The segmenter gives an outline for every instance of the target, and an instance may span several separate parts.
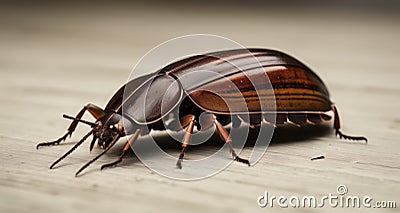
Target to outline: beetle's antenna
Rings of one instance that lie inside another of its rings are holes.
[[[59,163],[62,160],[69,155],[79,146],[92,134],[93,130],[90,131],[77,143],[67,152],[53,163],[50,167],[50,169],[53,169],[55,165]]]
[[[91,164],[101,157],[103,155],[109,150],[110,150],[112,146],[116,143],[121,136],[120,135],[116,135],[113,139],[112,141],[107,147],[104,151],[88,162],[83,166],[79,169],[75,175],[75,177],[79,176],[80,173]]]
[[[90,145],[90,152],[91,152],[97,139],[97,138],[94,134],[92,141]]]
[[[92,127],[96,125],[95,123],[81,119],[75,118],[75,117],[64,114],[63,113],[63,118],[71,119],[72,120],[76,120],[85,124],[92,126]]]

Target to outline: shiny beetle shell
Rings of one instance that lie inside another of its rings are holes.
[[[119,105],[115,110],[114,100],[121,101],[124,89],[126,94],[131,94],[123,104],[127,106],[125,112],[134,122],[141,124],[149,124],[158,121],[166,114],[161,112],[161,102],[162,98],[171,102],[166,105],[172,109],[182,96],[182,92],[187,93],[194,104],[205,111],[217,114],[226,114],[257,113],[264,114],[259,104],[264,104],[263,109],[276,109],[268,104],[276,104],[277,118],[277,124],[282,124],[288,118],[295,123],[302,124],[309,122],[319,123],[321,118],[330,119],[322,113],[332,110],[332,105],[327,88],[319,77],[309,68],[294,58],[284,53],[272,50],[262,49],[238,49],[211,53],[190,57],[171,64],[155,73],[134,79],[118,91],[107,106],[105,110],[111,109],[121,113]],[[202,79],[194,79],[181,77],[190,72],[199,70],[210,70],[226,77],[222,79],[210,78],[206,76]],[[264,88],[270,92],[255,91],[252,83],[259,84],[265,84],[265,82],[250,82],[246,76],[250,75],[256,79],[258,75],[265,75],[266,73],[273,88]],[[165,91],[165,87],[171,84],[177,78],[182,88],[176,87],[176,93],[168,94],[159,93]],[[231,96],[237,91],[231,91],[226,86],[228,82],[233,82],[242,93],[236,94],[236,98]],[[229,63],[244,64],[251,62],[257,64],[248,64],[249,69],[242,71]],[[144,105],[144,111],[138,110],[139,106],[134,105],[145,101],[150,104]],[[205,91],[217,91],[221,94],[227,95],[218,97]],[[244,109],[242,104],[238,104],[243,96],[248,106]],[[263,67],[265,73],[260,73],[259,65]],[[229,110],[225,101],[229,101],[229,106],[233,106]],[[274,99],[276,100],[270,102],[261,100]]]

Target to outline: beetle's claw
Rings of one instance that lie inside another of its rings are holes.
[[[342,133],[340,130],[336,129],[335,134],[337,137],[338,135],[340,139],[350,140],[359,141],[363,140],[364,141],[367,143],[368,141],[366,137],[360,136],[350,136]]]
[[[49,142],[45,142],[37,144],[36,149],[40,148],[38,147],[46,146],[57,145],[61,142],[65,140],[56,140],[58,141]]]
[[[46,146],[57,145],[62,142],[66,140],[67,137],[72,135],[72,132],[67,132],[65,135],[58,139],[54,141],[50,142],[43,142],[36,145],[36,149],[40,148],[38,147]]]
[[[180,169],[182,169],[182,159],[178,159],[177,164],[176,162],[176,166]]]
[[[231,151],[234,160],[248,165],[249,167],[250,165],[250,163],[248,159],[244,159],[240,157],[232,150],[232,153]]]
[[[117,164],[121,162],[123,160],[119,159],[116,161],[111,163],[105,164],[101,166],[101,170],[106,169],[104,168],[109,168],[117,166]]]
[[[241,158],[237,156],[234,158],[234,160],[248,165],[249,166],[251,166],[249,160]]]
[[[61,142],[57,140],[58,141],[48,142],[44,142],[37,144],[36,149],[38,149],[40,147],[44,146],[57,145]]]

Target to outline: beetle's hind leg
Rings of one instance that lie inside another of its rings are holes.
[[[227,143],[233,158],[234,158],[234,160],[239,162],[247,164],[249,167],[250,165],[250,164],[249,160],[241,158],[238,156],[233,148],[232,143],[232,141],[230,137],[228,132],[227,131],[217,119],[215,119],[215,123],[217,130],[217,131],[223,140]]]
[[[76,117],[77,118],[73,120],[68,129],[66,134],[54,141],[50,142],[45,142],[37,144],[36,148],[38,149],[39,147],[43,146],[47,146],[56,145],[66,140],[67,137],[72,135],[72,134],[75,130],[79,121],[82,117],[85,112],[88,111],[97,119],[98,119],[104,115],[105,114],[104,110],[97,106],[93,104],[89,103],[82,109],[79,112]]]
[[[334,123],[335,135],[340,137],[341,139],[354,140],[364,140],[367,144],[367,138],[362,136],[353,136],[347,135],[341,132],[340,129],[340,120],[337,108],[335,107],[337,106],[332,105],[332,109],[334,113]]]
[[[181,125],[185,127],[186,126],[187,126],[186,131],[184,137],[182,141],[182,149],[181,151],[177,162],[176,165],[179,169],[182,169],[182,164],[183,158],[185,154],[186,150],[190,140],[191,135],[193,132],[194,126],[196,122],[195,117],[194,115],[185,115],[181,120]]]

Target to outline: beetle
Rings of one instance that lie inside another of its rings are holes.
[[[56,145],[63,141],[74,132],[79,122],[87,124],[92,127],[88,133],[66,153],[51,165],[50,170],[86,140],[89,136],[93,136],[90,146],[91,151],[97,139],[100,147],[104,149],[101,153],[83,166],[76,174],[76,177],[88,166],[108,151],[121,137],[130,136],[117,160],[108,164],[103,165],[101,169],[115,166],[122,161],[123,157],[140,135],[146,135],[152,130],[164,130],[168,128],[162,125],[162,118],[166,117],[173,109],[179,107],[179,116],[174,118],[186,130],[182,143],[182,149],[176,164],[178,168],[182,168],[182,161],[195,125],[198,129],[202,113],[206,113],[203,119],[203,129],[214,125],[221,138],[227,143],[234,160],[250,165],[249,161],[238,156],[231,145],[232,141],[224,126],[235,121],[243,121],[241,114],[246,111],[251,115],[248,123],[253,126],[261,125],[264,121],[268,122],[268,113],[262,110],[260,106],[269,104],[264,99],[269,93],[257,91],[247,76],[268,75],[271,87],[265,88],[274,94],[276,105],[276,122],[271,121],[279,126],[288,122],[298,125],[317,124],[332,118],[326,112],[333,111],[335,134],[341,138],[352,140],[363,140],[367,142],[367,138],[360,136],[352,136],[344,134],[340,131],[340,122],[337,108],[330,99],[328,89],[319,77],[308,67],[297,59],[282,52],[274,50],[252,48],[254,49],[235,49],[202,54],[189,57],[170,64],[152,73],[133,79],[119,89],[113,96],[104,109],[89,103],[74,117],[63,115],[73,120],[68,129],[67,133],[55,141],[39,143],[37,147]],[[185,74],[204,70],[210,70],[225,78],[205,75],[199,78],[184,78]],[[93,115],[97,122],[90,122],[81,119],[86,110]],[[237,105],[236,96],[242,96],[247,104],[245,108]],[[227,86],[227,81],[233,82],[239,91],[230,90]],[[233,62],[247,66],[245,71],[229,64]],[[219,97],[206,91],[223,91]],[[164,110],[160,109],[162,100],[167,100],[163,103]],[[254,57],[260,65],[254,66]],[[267,83],[262,81],[254,83],[262,85]],[[227,107],[226,100],[234,107]],[[252,67],[260,67],[263,69],[256,69]]]

